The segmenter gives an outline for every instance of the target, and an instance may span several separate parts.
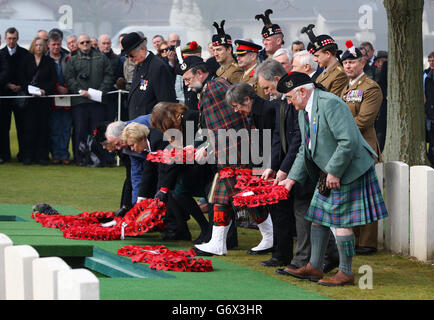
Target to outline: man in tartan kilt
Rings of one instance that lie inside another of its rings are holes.
[[[213,78],[209,72],[205,63],[200,57],[190,56],[184,59],[180,65],[181,71],[185,85],[199,93],[200,127],[200,132],[210,140],[197,150],[196,161],[200,163],[207,159],[214,158],[218,160],[215,166],[216,172],[228,166],[239,167],[241,144],[239,138],[235,143],[230,140],[227,146],[226,135],[221,135],[220,129],[232,129],[236,132],[247,127],[246,119],[241,115],[237,113],[225,102],[225,95],[230,86],[229,82],[222,78]],[[238,192],[234,187],[237,179],[233,178],[217,179],[211,190],[210,201],[213,205],[214,212],[212,233],[211,240],[207,243],[195,245],[194,249],[198,255],[223,255],[227,253],[226,239],[234,214],[231,203],[232,196]],[[237,160],[235,164],[226,164],[232,155],[237,155]],[[209,139],[211,135],[215,139]]]
[[[362,136],[347,105],[338,97],[333,94],[317,89],[308,75],[296,72],[292,72],[281,78],[277,87],[278,91],[283,93],[299,112],[299,122],[302,139],[302,144],[287,179],[279,183],[290,190],[296,182],[304,183],[309,176],[318,183],[308,211],[305,218],[312,222],[311,233],[311,256],[308,265],[298,269],[289,268],[279,269],[278,273],[318,282],[322,285],[331,286],[350,285],[354,284],[354,276],[352,272],[352,258],[355,254],[355,239],[352,227],[364,225],[384,218],[388,215],[374,169],[374,157],[378,156]],[[329,279],[323,279],[323,260],[328,241],[330,227],[336,228],[336,239],[339,255],[339,271]]]

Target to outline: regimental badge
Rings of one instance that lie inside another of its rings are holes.
[[[183,69],[183,71],[186,70],[187,66],[187,65],[184,61],[184,63],[182,63],[180,67],[182,71]]]
[[[267,29],[269,30],[268,31],[271,36],[273,33],[273,29],[271,27]]]
[[[145,91],[147,89],[148,81],[149,80],[141,79],[140,90]]]
[[[219,38],[221,39],[221,43],[224,44],[225,42],[225,38],[223,37]]]
[[[285,83],[285,84],[287,88],[292,88],[293,86],[293,81],[291,80]]]
[[[361,102],[363,98],[363,91],[361,90],[349,90],[346,96],[346,101],[349,102],[353,102],[353,103],[357,102]]]

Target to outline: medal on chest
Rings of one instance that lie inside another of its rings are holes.
[[[346,99],[344,99],[348,102],[361,102],[363,98],[363,91],[361,90],[350,90],[346,95]]]
[[[148,80],[142,79],[141,78],[140,86],[140,90],[145,91],[147,88],[148,84]]]

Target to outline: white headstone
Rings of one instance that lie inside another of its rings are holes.
[[[12,240],[6,235],[2,233],[0,233],[0,300],[2,300],[6,299],[5,288],[6,288],[5,277],[5,264],[4,249],[9,246],[12,246],[13,244]]]
[[[434,259],[434,169],[427,166],[414,166],[410,168],[410,251],[410,255],[415,257],[419,260],[426,262]]]
[[[72,269],[70,270],[63,270],[58,272],[58,300],[99,300],[99,281],[93,273],[86,269]]]
[[[68,264],[65,261],[58,257],[46,257],[33,260],[33,300],[54,300],[58,299],[57,292],[57,273],[61,270],[69,270],[70,268]]]
[[[5,248],[5,264],[6,300],[33,300],[33,295],[32,265],[33,260],[39,258],[38,252],[32,247],[28,245],[20,245],[16,246],[9,246]]]
[[[384,163],[380,162],[375,165],[375,168],[378,181],[381,190],[384,197],[384,187],[383,180],[384,176],[383,173],[384,167]],[[378,221],[378,231],[377,242],[377,246],[379,249],[384,248],[384,223],[383,225],[384,220],[382,219]]]
[[[385,242],[384,247],[389,250],[396,253],[405,255],[409,255],[409,166],[403,162],[395,161],[385,163],[384,169],[385,175],[385,199],[389,217],[385,219],[386,227]]]

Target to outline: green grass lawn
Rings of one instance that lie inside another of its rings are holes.
[[[16,157],[17,150],[15,132],[11,131],[13,161],[0,166],[0,204],[21,204],[32,205],[38,203],[47,203],[53,206],[68,206],[80,211],[113,211],[119,208],[120,198],[125,172],[124,167],[114,168],[94,168],[58,165],[41,166],[37,165],[25,166],[17,162]],[[260,240],[260,233],[256,230],[238,228],[239,247],[229,251],[226,256],[216,258],[258,271],[285,282],[334,299],[360,299],[364,300],[381,299],[434,299],[434,265],[420,263],[411,258],[398,256],[380,250],[377,254],[370,256],[355,256],[353,263],[353,269],[356,279],[356,286],[337,288],[324,287],[308,281],[304,281],[293,278],[275,275],[274,268],[268,268],[260,266],[259,262],[267,259],[271,256],[250,256],[246,254],[247,250],[256,245]],[[373,271],[373,289],[360,289],[357,284],[362,275],[357,272],[362,265],[369,265]],[[190,219],[189,223],[193,238],[197,237],[200,231],[194,220]],[[187,248],[193,244],[180,241],[176,244]]]

